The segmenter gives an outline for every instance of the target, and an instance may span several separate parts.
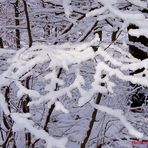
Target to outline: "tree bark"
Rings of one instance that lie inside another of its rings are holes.
[[[97,110],[98,109],[94,109],[94,111],[93,111],[91,119],[89,123],[89,128],[87,132],[86,136],[81,144],[80,148],[86,148],[86,145],[92,132],[93,127],[96,120]],[[96,100],[96,104],[99,104],[101,100],[102,94],[100,93],[99,92]]]
[[[24,8],[25,13],[26,17],[27,25],[28,36],[29,42],[29,47],[33,46],[32,45],[33,40],[32,39],[32,35],[31,31],[30,22],[28,11],[27,4],[25,0],[23,0]]]
[[[111,38],[112,42],[116,41],[117,34],[118,30],[117,31],[113,31],[112,33],[112,37]]]
[[[19,26],[20,22],[19,21],[19,9],[18,11],[19,4],[19,0],[16,0],[15,5],[14,3],[15,13],[15,25],[18,26]],[[19,50],[20,46],[20,33],[19,29],[14,30],[16,31],[16,46]]]
[[[30,111],[29,106],[26,105],[31,101],[29,100],[31,100],[29,96],[27,94],[26,96],[22,96],[24,97],[22,103],[22,109],[24,113],[29,113]],[[26,144],[26,148],[29,148],[31,144],[31,135],[28,131],[28,133],[25,133]],[[27,77],[25,81],[23,82],[26,84],[24,84],[27,89],[30,89],[30,84],[29,86],[30,78],[32,77]]]
[[[3,43],[3,41],[1,37],[0,38],[0,48],[4,48]]]
[[[45,122],[44,129],[44,130],[48,132],[48,124],[50,120],[51,115],[55,107],[55,104],[52,104],[50,109],[48,110],[48,114]],[[62,72],[62,68],[60,68],[58,73],[57,78],[59,78]],[[56,86],[55,91],[57,91],[59,87],[57,83]]]

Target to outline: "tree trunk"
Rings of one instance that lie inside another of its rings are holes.
[[[29,113],[30,111],[29,106],[26,105],[31,101],[29,100],[31,100],[29,96],[27,94],[26,96],[22,96],[24,97],[22,103],[22,109],[24,113]],[[26,148],[29,148],[31,144],[31,135],[28,131],[28,133],[25,133],[26,144]],[[26,84],[24,84],[27,89],[30,89],[30,84],[29,86],[30,78],[32,77],[27,77],[25,81],[23,82]]]
[[[3,41],[1,37],[0,38],[0,48],[4,48],[3,43]]]
[[[18,11],[19,4],[19,0],[16,0],[14,7],[15,9],[15,23],[16,27],[19,26],[20,22],[19,21],[19,9]],[[20,32],[18,28],[16,30],[16,46],[19,50],[20,46]]]
[[[28,11],[27,4],[25,0],[23,0],[24,8],[25,13],[26,17],[27,25],[28,36],[29,42],[29,47],[33,46],[32,45],[33,39],[32,41],[32,36],[30,24],[29,16]]]
[[[48,132],[48,123],[50,122],[50,118],[53,111],[55,107],[55,104],[52,104],[50,109],[48,111],[48,115],[47,115],[44,127],[44,130]],[[57,78],[59,78],[61,74],[63,69],[61,68],[60,68],[58,73]],[[57,83],[56,86],[55,91],[57,91],[59,87]]]
[[[98,109],[94,109],[94,111],[93,111],[91,119],[89,123],[89,128],[86,134],[86,136],[81,144],[80,148],[86,148],[86,145],[92,132],[93,127],[96,120],[97,110]],[[102,94],[98,93],[97,99],[96,100],[96,104],[99,104],[101,100]]]
[[[112,37],[111,38],[112,42],[116,41],[118,29],[117,31],[113,31],[112,33]]]

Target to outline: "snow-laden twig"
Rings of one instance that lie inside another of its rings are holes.
[[[9,111],[7,102],[5,101],[5,97],[3,96],[4,95],[0,93],[0,106],[6,115],[9,115],[10,113],[10,111]]]
[[[93,10],[86,14],[86,17],[91,17],[97,15],[99,15],[105,12],[107,8],[105,7],[101,7],[101,8],[94,10]]]
[[[136,29],[130,29],[129,32],[130,35],[135,36],[137,37],[142,36],[148,37],[148,33],[147,29],[148,27],[147,19],[143,13],[136,11],[124,10],[124,11],[119,9],[115,6],[113,6],[119,2],[115,0],[108,1],[104,0],[99,0],[103,5],[104,7],[96,9],[88,13],[86,16],[93,16],[97,15],[99,16],[98,19],[100,19],[100,13],[101,15],[102,13],[103,19],[108,19],[110,16],[110,14],[105,14],[105,11],[108,10],[109,10],[112,15],[113,13],[113,17],[116,16],[120,19],[121,19],[125,22],[129,24],[134,24],[138,26],[140,28]],[[128,0],[130,3],[135,5],[143,9],[147,9],[147,3],[139,0]]]
[[[147,39],[148,37],[148,28],[143,28],[141,29],[131,29],[129,30],[129,34],[132,36],[136,36],[137,38],[144,35]]]
[[[21,84],[21,82],[17,81],[15,81],[16,86],[19,88],[18,92],[17,93],[17,97],[20,98],[24,95],[27,94],[29,97],[34,98],[39,98],[40,96],[39,92],[38,92],[34,90],[28,89]]]
[[[71,13],[72,9],[70,5],[71,1],[72,0],[63,0],[63,5],[65,13],[66,16],[69,17]]]
[[[147,73],[147,60],[140,61],[134,58],[128,53],[115,45],[111,45],[108,50],[108,53],[103,47],[99,47],[99,39],[96,34],[96,38],[89,42],[73,44],[71,43],[67,43],[59,45],[47,45],[37,44],[27,49],[23,48],[16,52],[16,53],[12,58],[8,60],[9,66],[7,70],[0,75],[1,79],[0,83],[0,87],[9,86],[12,82],[17,86],[18,90],[18,99],[25,95],[30,95],[32,101],[28,103],[28,106],[39,105],[43,103],[48,103],[49,108],[55,102],[55,109],[63,112],[68,114],[68,110],[64,106],[58,99],[59,98],[67,94],[70,98],[72,97],[71,93],[73,89],[77,89],[80,93],[80,97],[78,103],[80,107],[92,100],[94,95],[98,93],[113,93],[115,84],[111,81],[111,77],[114,76],[124,81],[129,81],[135,84],[139,84],[144,86],[148,86],[148,80],[146,75],[146,77],[131,75],[128,74],[129,69],[134,71],[141,68],[145,68],[145,73]],[[52,140],[52,138],[43,130],[39,130],[35,128],[28,118],[21,117],[23,115],[10,113],[13,120],[18,124],[24,124],[23,128],[26,128],[27,130],[38,138],[44,139],[50,147],[49,140],[48,142],[47,137]],[[28,89],[24,87],[20,82],[29,76],[36,76],[38,71],[44,66],[42,65],[46,65],[46,68],[44,68],[44,72],[38,79],[44,82],[44,88],[46,93],[41,95],[37,90]],[[93,76],[93,82],[91,83],[91,87],[87,91],[83,86],[85,85],[85,81],[81,74],[80,69],[82,63],[89,60],[95,61],[95,70]],[[64,81],[57,77],[57,70],[62,67],[65,72],[72,72],[75,76],[75,80],[68,86],[64,86]],[[7,102],[5,102],[5,97],[1,94],[0,98],[1,103],[0,104],[4,112],[8,115],[9,111],[7,106]],[[120,119],[127,128],[132,135],[135,131],[133,128],[129,130],[130,125],[127,125],[125,119],[122,114]],[[59,90],[54,90],[57,84],[61,86]],[[96,46],[98,50],[96,51],[93,50],[92,46]],[[119,57],[113,56],[115,52],[118,52]],[[140,137],[139,132],[135,136]],[[104,78],[101,76],[105,74]]]
[[[147,8],[147,3],[143,1],[139,0],[128,0],[129,2],[135,5],[143,8]]]
[[[114,109],[104,106],[95,104],[92,100],[91,103],[91,105],[95,108],[99,110],[115,117],[119,119],[121,122],[127,129],[130,135],[131,134],[133,136],[135,136],[137,138],[141,138],[143,137],[143,133],[140,132],[135,129],[127,120],[123,114],[123,113],[122,111],[118,109]]]
[[[27,114],[13,113],[11,113],[11,116],[13,120],[16,123],[13,126],[13,131],[25,130],[26,129],[33,135],[36,137],[37,140],[39,138],[46,141],[47,148],[51,148],[55,147],[60,148],[65,148],[67,142],[67,138],[57,139],[56,139],[51,136],[49,136],[49,134],[42,129],[39,129],[34,126],[32,120],[26,119],[31,115]]]

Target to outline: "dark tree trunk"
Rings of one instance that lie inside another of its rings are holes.
[[[48,132],[48,124],[50,120],[51,115],[55,107],[55,104],[52,104],[50,109],[48,110],[48,114],[46,118],[45,124],[43,129],[47,132]]]
[[[113,31],[112,34],[111,38],[112,42],[116,41],[118,30],[117,31]]]
[[[19,4],[19,0],[16,0],[14,7],[15,9],[15,23],[16,27],[19,26],[20,22],[19,21],[19,8],[18,10]],[[20,46],[20,32],[18,28],[16,30],[16,46],[19,50]]]
[[[3,43],[3,41],[1,37],[0,38],[0,48],[4,48]]]
[[[48,132],[48,123],[50,122],[50,118],[53,111],[54,111],[55,105],[56,104],[52,104],[50,109],[48,111],[48,115],[47,115],[44,127],[44,130]],[[59,78],[61,74],[63,69],[61,68],[60,68],[58,73],[57,78]],[[58,84],[56,84],[55,92],[56,91],[59,89],[59,88]]]
[[[13,127],[13,122],[10,115],[6,116],[3,112],[3,122],[6,128],[7,129],[5,142],[2,144],[2,148],[3,146],[4,148],[8,146],[7,145],[9,144],[9,140],[12,138],[13,139],[15,138],[11,136],[13,136],[12,125]],[[5,90],[5,101],[7,102],[9,111],[11,112],[10,103],[10,88],[7,86]],[[15,143],[15,140],[14,141]]]
[[[30,24],[29,16],[28,11],[27,4],[25,0],[23,0],[24,8],[25,13],[26,17],[27,25],[28,36],[29,42],[29,47],[33,46],[32,45],[33,39],[32,41],[32,36]]]
[[[83,141],[81,144],[80,148],[86,148],[86,145],[92,132],[93,127],[96,120],[97,113],[97,109],[93,109],[95,110],[93,111],[91,119],[89,123],[89,128]],[[102,95],[101,93],[98,93],[96,101],[96,104],[100,104],[101,99]]]
[[[31,98],[27,95],[25,96],[23,96],[22,107],[22,111],[25,113],[29,113],[30,111],[29,106],[26,105],[31,101]],[[26,144],[26,148],[29,148],[31,144],[31,135],[28,131],[28,133],[25,133]],[[26,80],[21,83],[24,83],[24,86],[28,89],[30,89],[30,84],[29,86],[31,76],[30,76],[26,78]]]

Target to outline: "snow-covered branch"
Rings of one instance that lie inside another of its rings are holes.
[[[136,137],[139,138],[143,138],[143,133],[140,132],[135,129],[127,120],[123,114],[123,113],[122,111],[118,109],[114,109],[104,106],[95,104],[95,102],[94,104],[92,100],[91,102],[91,105],[97,109],[108,114],[113,116],[119,119],[121,122],[127,129],[130,135],[131,133],[131,135]]]
[[[65,148],[67,142],[67,138],[58,139],[52,138],[54,137],[49,136],[49,134],[42,129],[39,129],[35,127],[33,122],[31,121],[33,120],[26,119],[30,117],[30,116],[31,115],[27,114],[11,113],[11,116],[13,120],[16,123],[13,126],[13,131],[18,131],[27,129],[31,134],[35,136],[36,139],[41,138],[39,139],[45,140],[47,148],[51,148],[56,147],[61,148]]]

